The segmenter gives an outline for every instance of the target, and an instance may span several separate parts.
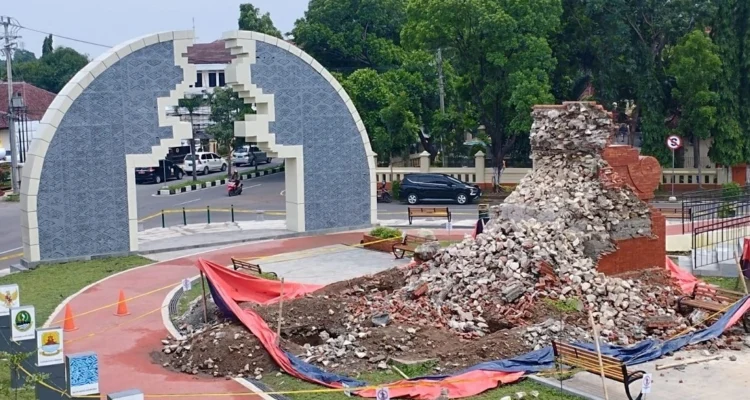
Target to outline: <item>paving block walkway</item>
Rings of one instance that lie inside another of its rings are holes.
[[[652,392],[646,396],[646,400],[674,400],[743,399],[748,398],[748,390],[750,383],[750,348],[740,351],[726,350],[716,354],[724,357],[719,360],[689,365],[681,370],[672,368],[659,371],[655,369],[656,365],[663,365],[707,358],[699,351],[686,351],[676,353],[674,357],[669,357],[632,367],[632,370],[642,370],[652,374],[653,379]],[[576,374],[572,379],[564,381],[566,386],[604,399],[604,395],[600,376],[586,372]],[[622,383],[607,379],[605,382],[610,400],[627,400]],[[631,384],[631,393],[638,393],[641,388],[641,382]],[[730,361],[729,356],[735,356],[737,361]]]

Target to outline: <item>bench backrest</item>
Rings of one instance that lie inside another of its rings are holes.
[[[235,270],[240,269],[238,268],[250,270],[256,272],[260,274],[261,270],[259,265],[244,261],[232,258],[232,262]]]
[[[449,211],[449,207],[427,208],[417,208],[409,207],[407,212],[411,215],[448,215]]]
[[[726,303],[731,304],[736,302],[741,299],[745,294],[728,290],[706,284],[698,284],[694,286],[693,298],[700,300],[701,299],[706,298],[719,303]]]
[[[426,238],[414,235],[409,235],[407,234],[404,239],[403,243],[405,244],[412,243],[424,243],[432,241],[431,239]]]
[[[596,352],[583,349],[569,344],[554,341],[552,342],[554,353],[560,363],[584,369],[595,374],[600,374],[600,369],[598,356]],[[607,378],[622,382],[626,380],[627,373],[626,369],[621,361],[612,357],[602,355],[602,362],[604,374]]]

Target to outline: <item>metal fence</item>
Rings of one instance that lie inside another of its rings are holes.
[[[687,193],[683,195],[682,210],[683,234],[687,231],[692,233],[693,264],[695,268],[733,259],[735,256],[739,257],[736,247],[740,239],[750,235],[750,186],[738,187]]]
[[[196,224],[204,224],[249,221],[262,221],[266,219],[278,219],[286,215],[285,211],[279,210],[252,210],[236,208],[232,204],[228,207],[217,207],[193,208],[165,209],[153,214],[140,219],[139,224],[147,225],[151,228],[158,227],[164,228],[174,226]]]

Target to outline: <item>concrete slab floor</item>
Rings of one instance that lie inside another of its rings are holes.
[[[407,264],[410,260],[396,260],[392,254],[341,245],[333,245],[310,250],[283,254],[264,259],[260,263],[264,271],[274,272],[290,281],[317,284],[328,284],[358,277],[377,273],[400,265]]]
[[[724,350],[713,355],[724,356],[718,360],[686,365],[683,370],[672,368],[656,371],[656,366],[707,358],[701,351],[690,351],[678,352],[674,356],[635,366],[628,370],[642,370],[652,374],[653,381],[652,392],[644,397],[648,400],[670,400],[741,399],[748,398],[748,388],[750,388],[750,349],[746,348],[742,351]],[[567,386],[604,399],[600,376],[582,371],[563,383]],[[622,383],[607,379],[606,384],[610,400],[627,400]],[[641,390],[641,381],[631,384],[631,393],[636,394]],[[736,357],[736,361],[731,361],[730,356]],[[681,356],[682,360],[675,360]]]

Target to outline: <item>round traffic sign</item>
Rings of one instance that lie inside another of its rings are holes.
[[[667,146],[672,150],[676,150],[682,147],[682,140],[679,136],[675,135],[672,135],[667,138]]]

